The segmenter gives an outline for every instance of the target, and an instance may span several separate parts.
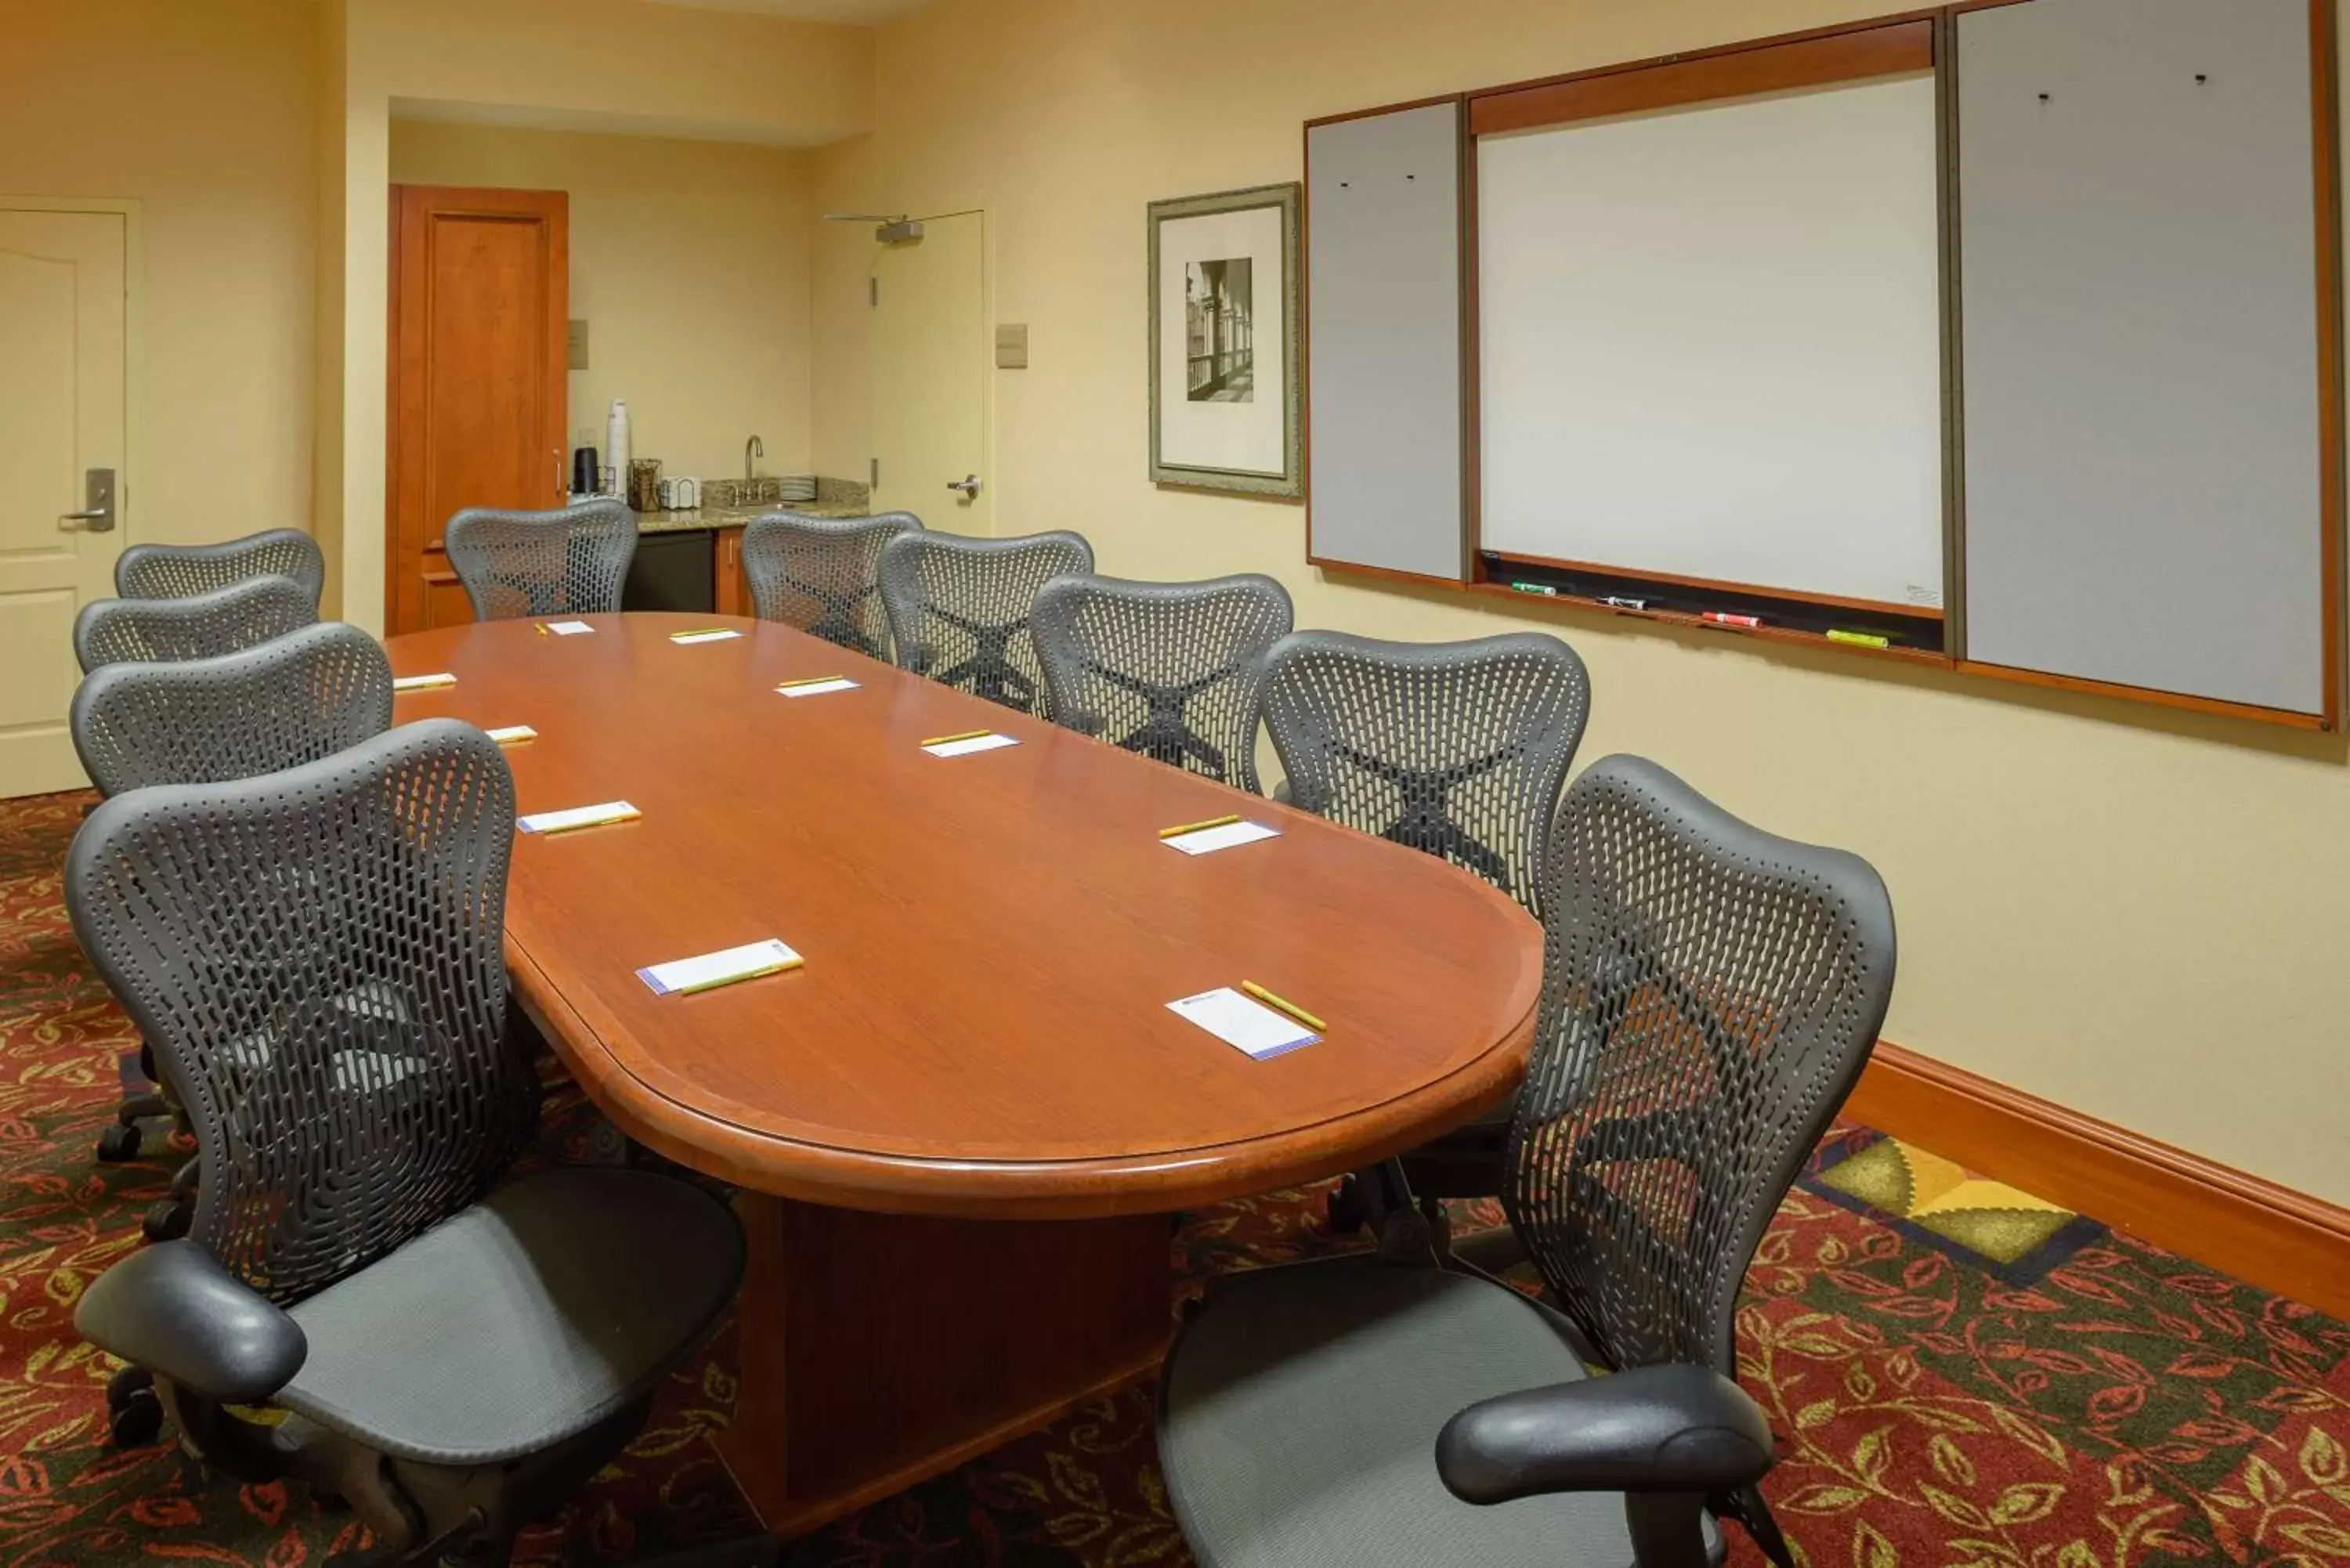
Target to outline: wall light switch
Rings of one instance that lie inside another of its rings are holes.
[[[1027,324],[998,324],[995,328],[995,367],[1001,369],[1027,369],[1029,364],[1029,329]]]
[[[568,369],[582,370],[588,369],[588,322],[582,317],[568,320],[567,340]]]

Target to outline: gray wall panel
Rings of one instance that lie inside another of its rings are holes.
[[[2308,20],[2306,0],[2036,0],[1961,15],[1958,25],[1960,256],[1963,343],[1968,655],[1989,662],[2308,712],[2321,708],[2323,670],[2317,315]]]
[[[1458,578],[1465,562],[1461,428],[1462,388],[1457,109],[1446,104],[1314,127],[1308,133],[1308,330],[1311,540],[1319,558]]]

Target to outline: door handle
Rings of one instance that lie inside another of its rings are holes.
[[[116,525],[115,471],[109,469],[88,469],[85,476],[85,510],[58,515],[57,524],[60,531],[86,531],[97,533],[111,531]]]
[[[967,500],[975,498],[981,488],[981,483],[975,474],[969,474],[962,482],[952,481],[947,482],[946,488],[962,494]]]

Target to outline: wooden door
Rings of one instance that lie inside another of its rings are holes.
[[[870,339],[874,458],[871,508],[910,511],[931,527],[977,535],[990,535],[993,495],[985,458],[986,399],[990,358],[984,294],[983,215],[972,212],[924,219],[921,239],[883,248],[874,262]]]
[[[567,195],[563,192],[395,185],[391,193],[390,327],[386,626],[395,633],[471,620],[471,607],[441,547],[442,529],[453,512],[477,505],[537,510],[561,506],[567,498]]]
[[[70,740],[66,715],[78,679],[70,630],[81,604],[111,594],[111,571],[122,544],[122,468],[126,448],[126,221],[121,213],[0,209],[0,797],[77,788],[87,782]],[[110,515],[95,518],[75,516],[110,496]],[[110,473],[101,496],[91,490],[91,470]]]
[[[747,617],[754,614],[752,597],[743,566],[742,546],[745,530],[738,527],[721,530],[715,535],[713,570],[715,607],[721,614]]]

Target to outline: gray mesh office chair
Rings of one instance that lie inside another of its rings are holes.
[[[726,1207],[691,1185],[634,1169],[560,1167],[503,1180],[537,1122],[534,1069],[509,1036],[503,914],[515,806],[507,763],[486,735],[452,720],[392,730],[334,757],[244,782],[144,789],[109,799],[89,818],[68,853],[65,892],[77,937],[182,1087],[198,1127],[203,1169],[192,1233],[120,1261],[83,1293],[75,1323],[86,1338],[130,1365],[109,1390],[118,1440],[148,1440],[166,1414],[207,1466],[252,1482],[292,1475],[348,1500],[392,1561],[499,1564],[517,1526],[546,1511],[621,1449],[643,1418],[657,1385],[711,1329],[739,1282],[743,1241]],[[284,1417],[266,1426],[231,1407],[258,1404]]]
[[[1707,1514],[1740,1520],[1776,1563],[1793,1561],[1755,1486],[1773,1459],[1771,1428],[1735,1379],[1733,1314],[1745,1267],[1807,1154],[1840,1106],[1871,1051],[1891,992],[1896,959],[1892,907],[1877,874],[1856,856],[1777,838],[1731,817],[1656,764],[1614,756],[1593,765],[1565,794],[1546,846],[1544,977],[1534,1056],[1510,1141],[1505,1210],[1540,1270],[1552,1306],[1457,1271],[1355,1258],[1232,1275],[1211,1289],[1171,1350],[1160,1387],[1159,1442],[1172,1510],[1201,1562],[1224,1568],[1451,1564],[1693,1568],[1709,1561]]]
[[[216,657],[263,643],[317,622],[316,593],[289,578],[269,574],[215,590],[177,598],[109,598],[86,603],[75,619],[72,635],[77,659],[85,674],[110,662],[158,662]]]
[[[159,784],[217,783],[270,773],[338,753],[389,728],[392,712],[392,673],[383,649],[362,630],[341,622],[307,626],[266,643],[216,658],[173,662],[120,662],[104,665],[83,679],[69,710],[69,730],[81,763],[100,792],[109,796]],[[157,1092],[127,1097],[98,1140],[97,1157],[107,1163],[135,1158],[141,1148],[140,1120],[176,1113],[151,1047],[141,1045],[141,1064]],[[150,1209],[143,1221],[147,1236],[159,1241],[185,1232],[196,1170],[192,1160],[173,1178],[171,1195]]]
[[[1575,652],[1559,639],[1530,631],[1441,645],[1391,642],[1315,629],[1286,637],[1269,655],[1261,700],[1267,727],[1285,773],[1288,797],[1300,807],[1451,861],[1487,878],[1540,916],[1539,874],[1553,811],[1588,719],[1588,675]],[[1507,1103],[1406,1158],[1401,1168],[1430,1224],[1442,1225],[1438,1199],[1483,1197],[1500,1191],[1502,1149],[1511,1111]],[[1342,1231],[1401,1210],[1368,1174],[1344,1184],[1331,1198],[1330,1220]]]
[[[449,562],[467,592],[477,620],[619,611],[639,535],[635,515],[624,504],[613,499],[597,499],[543,513],[469,507],[450,517],[442,537]]]
[[[1091,547],[1080,535],[1064,530],[1008,538],[978,538],[925,531],[902,534],[883,545],[879,561],[879,584],[899,666],[1024,712],[1038,712],[1045,696],[1029,624],[1036,591],[1055,576],[1090,573],[1093,564]]]
[[[1255,753],[1259,720],[1257,691],[1267,652],[1293,626],[1293,606],[1285,590],[1270,576],[1243,575],[1194,583],[1139,583],[1095,576],[1064,576],[1045,584],[1035,598],[1033,634],[1055,722],[1142,754],[1254,792],[1259,788]]]
[[[889,657],[887,619],[880,602],[878,566],[881,548],[891,539],[923,526],[912,514],[898,512],[860,518],[822,519],[780,510],[761,514],[744,528],[741,562],[758,618],[791,625],[841,646],[886,660]]]
[[[104,665],[83,679],[69,710],[69,727],[79,759],[99,790],[109,796],[155,784],[213,783],[254,776],[333,754],[389,728],[392,711],[392,676],[387,656],[375,639],[350,624],[329,622],[305,627],[264,644],[214,658],[172,662],[120,662]]]
[[[202,594],[262,576],[286,576],[306,587],[315,607],[324,587],[325,565],[320,548],[310,535],[294,529],[281,527],[216,544],[192,545],[143,544],[128,546],[118,559],[114,574],[116,592],[125,598],[170,598]]]

